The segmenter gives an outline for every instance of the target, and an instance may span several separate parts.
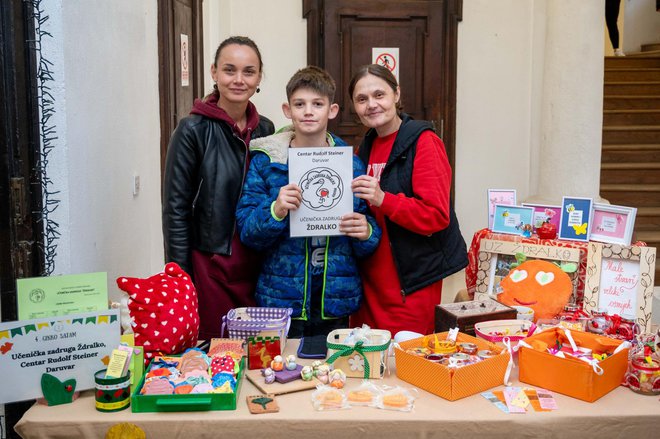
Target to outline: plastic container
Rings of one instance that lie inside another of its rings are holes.
[[[144,383],[144,375],[141,379],[136,390],[133,395],[131,404],[132,408],[132,412],[175,412],[225,410],[235,410],[236,408],[246,364],[245,357],[241,361],[239,373],[236,378],[236,388],[234,393],[183,394],[155,395],[141,395],[140,392]]]
[[[261,336],[280,336],[281,349],[284,350],[287,336],[291,321],[291,315],[293,310],[289,308],[244,307],[230,310],[222,319],[221,333],[224,337],[226,327],[229,338],[247,340],[248,337]]]
[[[475,332],[478,337],[487,341],[494,343],[502,344],[504,338],[507,337],[513,342],[515,342],[524,339],[532,325],[532,322],[527,320],[494,320],[475,324]]]

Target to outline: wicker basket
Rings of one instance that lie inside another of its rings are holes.
[[[291,321],[292,308],[247,307],[231,309],[227,315],[223,316],[222,321],[221,333],[224,337],[226,328],[228,333],[228,337],[232,339],[241,339],[245,340],[249,337],[254,336],[280,336],[281,349],[284,350],[287,336]]]

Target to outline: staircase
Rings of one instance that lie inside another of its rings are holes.
[[[642,52],[624,57],[605,57],[603,137],[600,192],[602,197],[609,200],[611,204],[638,207],[633,237],[633,241],[644,241],[650,246],[660,249],[660,44],[642,46]],[[660,264],[656,264],[655,285],[660,285]]]

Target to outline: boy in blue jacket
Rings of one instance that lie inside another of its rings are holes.
[[[292,126],[268,137],[253,140],[250,144],[251,162],[236,213],[241,240],[245,245],[261,251],[266,255],[256,288],[256,302],[261,307],[291,307],[293,320],[289,333],[289,337],[325,337],[333,329],[347,327],[349,315],[359,308],[363,293],[356,260],[372,253],[378,245],[381,233],[374,219],[368,215],[365,201],[353,197],[354,212],[344,214],[339,229],[344,235],[328,237],[290,238],[288,212],[300,207],[302,196],[300,186],[288,182],[288,148],[346,146],[342,140],[327,132],[328,121],[337,115],[339,108],[334,102],[335,82],[325,70],[311,66],[297,71],[287,85],[287,102],[282,105],[283,112],[292,122]],[[365,174],[365,165],[354,155],[353,160],[353,173],[355,177]]]

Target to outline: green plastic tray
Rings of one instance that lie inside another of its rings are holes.
[[[131,399],[132,412],[174,412],[197,411],[228,410],[235,410],[237,405],[246,364],[245,356],[243,357],[240,364],[240,369],[237,376],[236,391],[232,393],[188,394],[156,395],[141,395],[140,392],[143,386],[146,373],[142,376],[137,388]]]

